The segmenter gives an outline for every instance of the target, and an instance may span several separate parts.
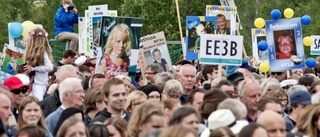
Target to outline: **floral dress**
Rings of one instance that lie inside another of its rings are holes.
[[[106,69],[104,73],[105,77],[108,79],[110,79],[118,75],[128,75],[128,71],[129,63],[128,61],[124,61],[124,63],[123,64],[118,66],[114,63],[113,63],[112,59],[108,56],[105,57],[106,65]]]

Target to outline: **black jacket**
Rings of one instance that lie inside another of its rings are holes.
[[[95,122],[100,121],[98,122],[103,122],[109,118],[113,117],[111,116],[113,115],[109,112],[108,112],[106,108],[105,108],[97,114],[91,121],[90,125],[91,125]],[[129,113],[126,111],[124,111],[124,113],[123,118],[128,122],[130,118],[130,113]]]
[[[41,106],[45,116],[46,117],[53,112],[60,106],[61,106],[61,102],[59,96],[59,92],[57,88],[53,95],[48,97],[41,101]]]

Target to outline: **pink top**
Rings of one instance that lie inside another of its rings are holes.
[[[118,75],[128,75],[129,61],[129,59],[125,60],[124,59],[124,63],[122,65],[118,66],[114,63],[113,63],[112,59],[108,56],[105,56],[106,65],[106,69],[104,74],[107,79],[113,78],[114,77]]]

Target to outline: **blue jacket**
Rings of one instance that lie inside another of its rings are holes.
[[[78,23],[78,20],[79,14],[74,14],[72,10],[70,10],[67,12],[66,13],[63,7],[64,6],[60,6],[57,11],[54,18],[54,36],[56,37],[59,33],[64,32],[74,32],[74,27],[73,25]]]
[[[51,134],[52,132],[53,134],[54,129],[55,131],[56,125],[57,124],[62,112],[63,112],[63,108],[60,106],[57,110],[51,113],[45,120],[45,122]]]

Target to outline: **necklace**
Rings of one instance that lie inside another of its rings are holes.
[[[113,52],[111,52],[112,55],[116,57],[119,57],[119,55],[118,55]]]

